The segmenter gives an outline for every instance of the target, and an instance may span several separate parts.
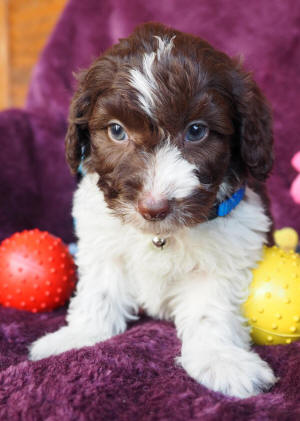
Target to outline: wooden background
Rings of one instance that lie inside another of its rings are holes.
[[[35,63],[65,5],[67,0],[0,0],[0,109],[11,107],[19,107],[23,105],[25,100],[33,66]]]

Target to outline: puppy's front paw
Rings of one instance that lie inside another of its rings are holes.
[[[205,355],[197,355],[193,352],[188,354],[183,354],[179,359],[179,361],[188,374],[200,383],[213,390],[232,397],[245,398],[254,396],[271,388],[277,380],[273,372],[266,362],[261,359],[256,353],[237,348],[233,348],[222,352],[222,350],[215,351],[211,350],[206,352]]]
[[[29,360],[39,360],[48,357],[52,355],[56,355],[69,350],[76,348],[80,348],[85,346],[89,346],[93,345],[101,340],[93,336],[89,336],[85,333],[81,331],[72,328],[68,326],[64,326],[56,332],[48,334],[39,339],[32,344],[29,348]]]

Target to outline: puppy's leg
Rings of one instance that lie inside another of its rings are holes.
[[[239,311],[240,301],[237,297],[235,305],[230,297],[233,291],[212,280],[207,279],[202,282],[197,280],[186,281],[184,286],[177,292],[173,309],[178,333],[182,341],[182,351],[178,361],[191,377],[207,387],[224,394],[241,398],[250,397],[270,388],[277,381],[270,367],[255,352],[250,350],[250,336]]]
[[[93,345],[98,342],[105,340],[115,335],[123,332],[126,328],[126,321],[129,319],[135,319],[136,306],[126,290],[122,270],[115,261],[103,263],[99,268],[99,263],[93,264],[82,273],[79,280],[75,297],[71,300],[68,312],[67,319],[68,325],[63,327],[56,332],[48,334],[34,342],[30,348],[29,358],[32,360],[38,360],[53,355],[59,354],[70,349]]]

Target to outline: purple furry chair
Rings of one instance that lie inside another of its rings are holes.
[[[198,35],[231,55],[243,54],[246,68],[253,70],[257,81],[272,104],[274,120],[276,163],[269,185],[276,227],[291,226],[300,231],[300,207],[293,202],[289,194],[289,187],[296,173],[290,164],[291,157],[299,150],[300,119],[298,114],[300,106],[300,12],[298,0],[253,0],[249,2],[238,0],[200,2],[196,0],[154,0],[147,2],[143,0],[70,0],[34,72],[26,107],[22,110],[8,110],[0,114],[0,240],[22,229],[36,227],[47,230],[68,242],[72,240],[71,199],[75,185],[64,159],[64,136],[66,131],[68,107],[75,85],[72,73],[88,66],[90,61],[121,37],[128,35],[138,23],[155,20]],[[27,358],[27,346],[34,340],[45,333],[55,330],[64,323],[65,309],[43,314],[33,314],[0,307],[0,420],[173,420],[300,420],[300,342],[285,346],[257,347],[258,352],[270,363],[280,380],[270,392],[244,400],[228,398],[210,391],[194,381],[173,361],[181,348],[173,324],[144,319],[130,326],[127,332],[103,343],[36,362],[29,362]]]

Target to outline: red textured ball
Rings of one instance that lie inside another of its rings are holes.
[[[76,277],[75,265],[72,257],[61,239],[44,232],[35,229],[33,230],[20,232],[3,241],[0,246],[0,303],[5,306],[35,312],[48,311],[63,305],[70,297],[75,285]]]

